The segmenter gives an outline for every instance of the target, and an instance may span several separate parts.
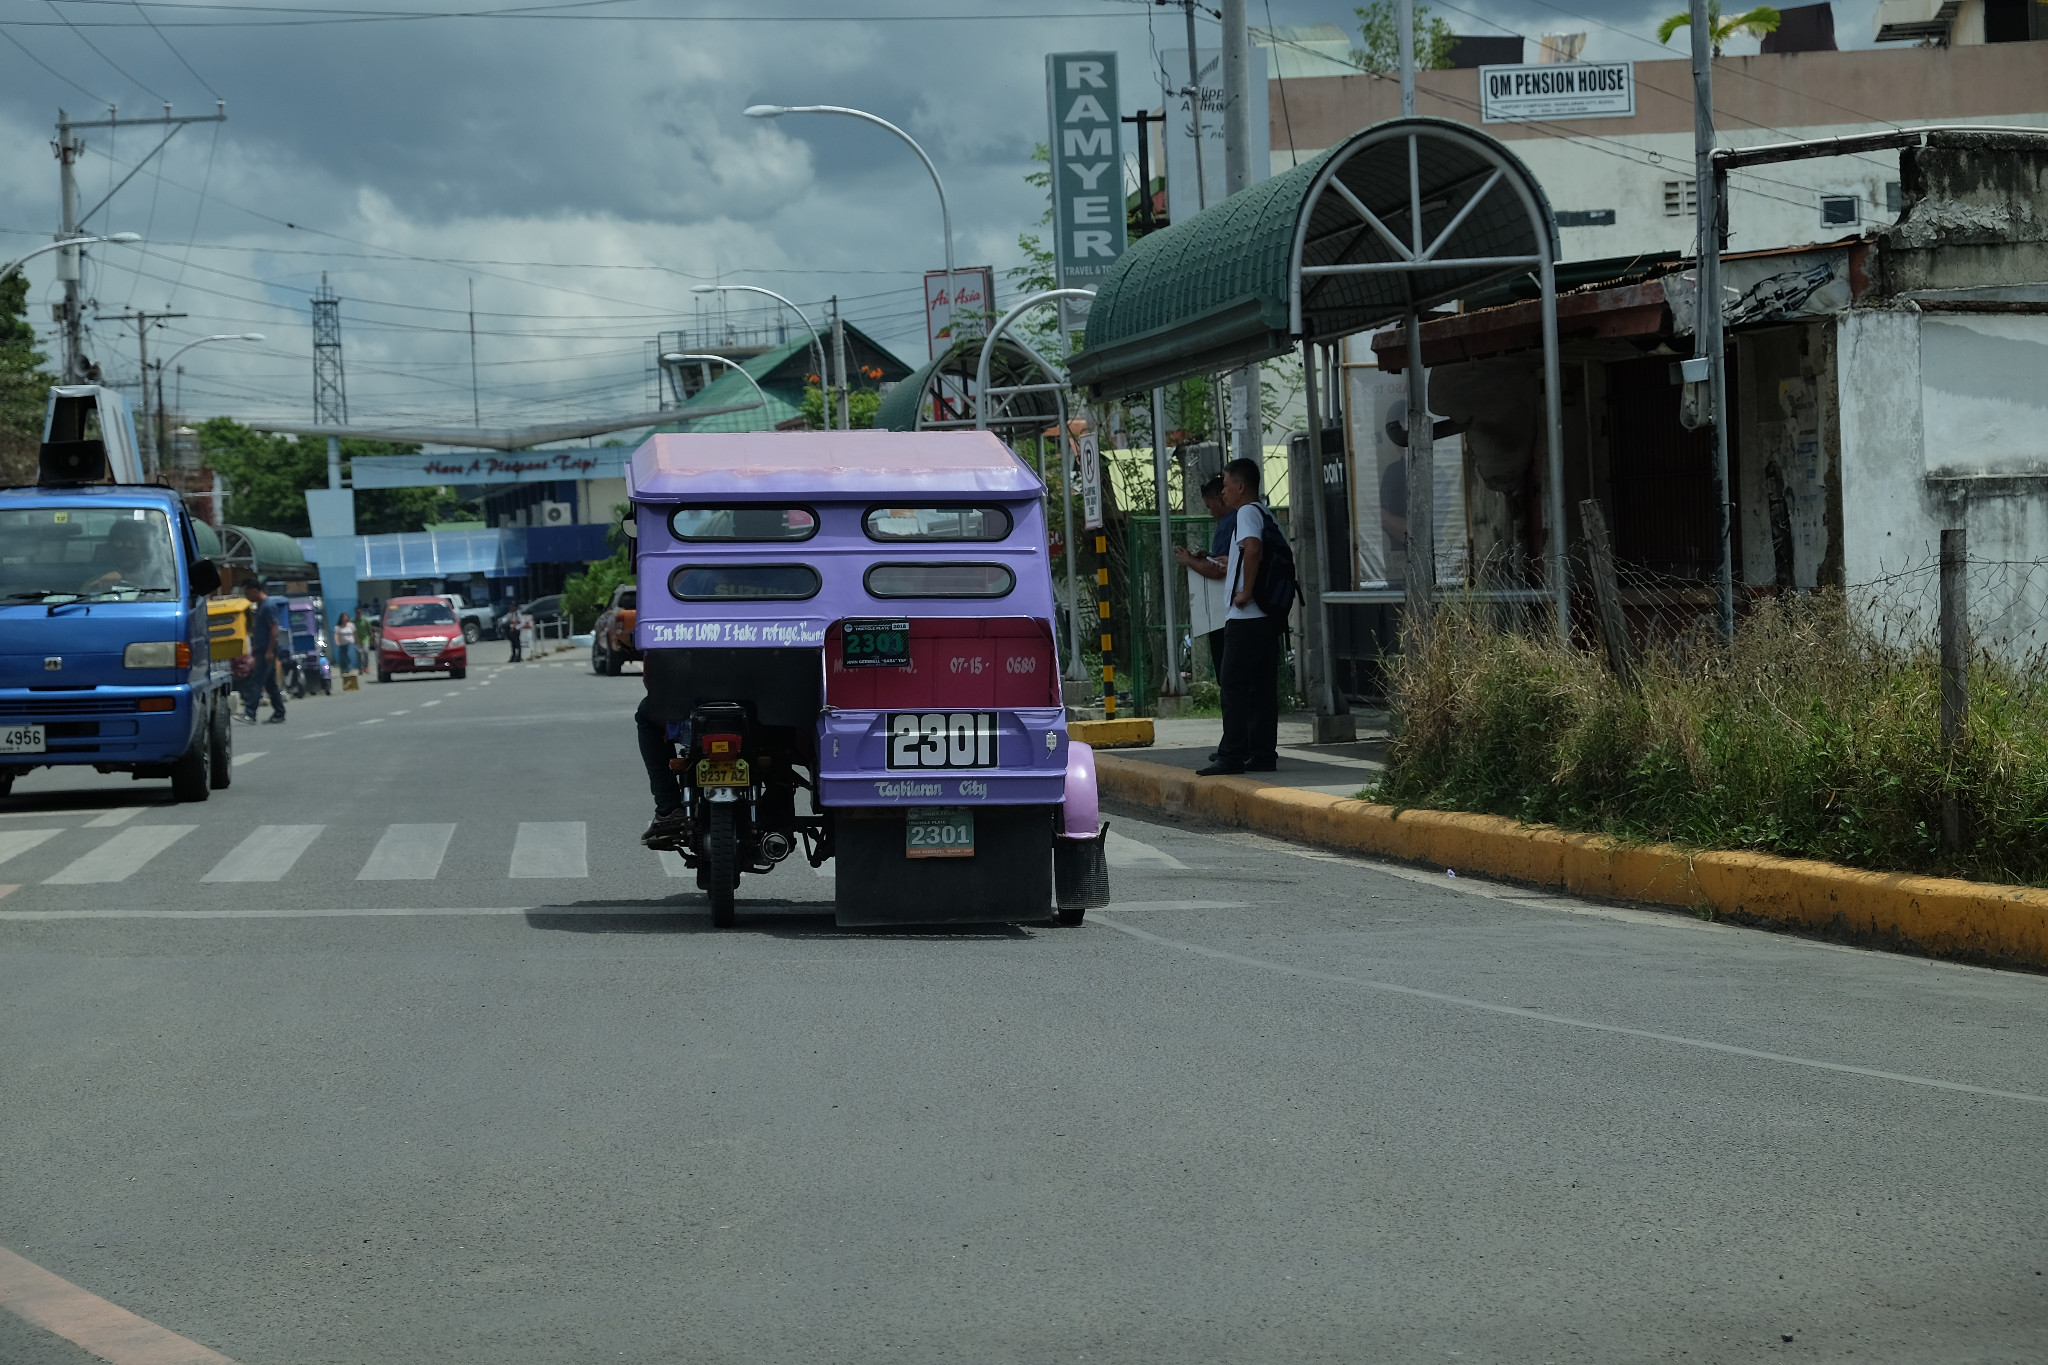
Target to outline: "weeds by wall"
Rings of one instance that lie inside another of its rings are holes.
[[[1399,724],[1377,798],[1407,805],[1491,813],[1635,839],[1813,857],[1875,870],[1915,871],[2048,886],[2048,675],[2039,656],[1978,652],[1971,667],[1972,714],[1966,747],[1951,760],[1939,745],[1939,668],[1933,643],[1914,633],[1874,628],[1868,611],[1851,612],[1840,593],[1765,601],[1741,621],[1731,647],[1698,632],[1649,646],[1641,656],[1637,688],[1624,687],[1598,652],[1566,648],[1552,636],[1502,626],[1485,606],[1455,603],[1442,613],[1425,646],[1389,665],[1390,691]],[[1966,841],[1959,856],[1940,851],[1940,801],[1949,791],[1963,802]]]

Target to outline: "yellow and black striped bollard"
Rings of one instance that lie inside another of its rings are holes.
[[[1097,534],[1095,543],[1098,565],[1096,572],[1099,618],[1102,623],[1101,643],[1105,717],[1112,719],[1116,717],[1115,671],[1113,661],[1113,639],[1109,624],[1111,619],[1110,576],[1106,534]]]

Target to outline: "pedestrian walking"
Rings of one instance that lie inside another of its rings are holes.
[[[254,665],[244,689],[245,723],[255,723],[258,699],[267,693],[273,712],[263,723],[284,723],[285,706],[279,679],[281,641],[287,638],[288,603],[282,598],[272,598],[259,583],[251,582],[244,587],[245,596],[253,603],[250,626],[250,651]]]
[[[523,661],[523,612],[520,604],[514,603],[507,612],[504,619],[504,632],[510,644],[510,662]]]
[[[530,611],[522,610],[521,617],[521,647],[526,658],[530,660],[535,656],[536,634],[536,620]]]
[[[1243,457],[1230,462],[1224,473],[1223,503],[1235,519],[1224,578],[1231,595],[1226,622],[1222,677],[1223,736],[1215,761],[1198,771],[1199,776],[1276,770],[1277,766],[1278,672],[1281,636],[1295,588],[1293,554],[1275,519],[1260,500],[1261,469],[1255,461]]]
[[[356,673],[358,669],[356,639],[356,628],[352,613],[343,610],[336,618],[335,635],[338,668],[345,674]]]

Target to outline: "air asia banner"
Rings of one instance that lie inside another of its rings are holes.
[[[633,451],[627,446],[531,451],[511,453],[483,452],[430,453],[400,456],[358,457],[351,461],[351,484],[357,490],[459,484],[490,484],[623,477]]]
[[[1096,288],[1127,247],[1116,54],[1112,52],[1047,54],[1047,67],[1055,254],[1060,288]],[[1071,324],[1086,315],[1082,309],[1062,309]]]
[[[1603,117],[1632,117],[1636,111],[1632,62],[1481,66],[1479,70],[1482,121],[1491,123]]]

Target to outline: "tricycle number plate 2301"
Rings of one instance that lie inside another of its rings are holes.
[[[848,668],[890,667],[907,669],[910,665],[908,621],[849,621],[842,625],[842,666]]]
[[[963,808],[925,808],[909,808],[906,813],[906,858],[957,858],[974,856],[973,811]]]
[[[722,762],[711,759],[700,759],[696,772],[696,785],[700,788],[743,788],[751,785],[750,766],[744,759],[738,759]]]
[[[0,753],[42,753],[46,751],[46,733],[44,727],[39,725],[21,725],[0,728]]]

